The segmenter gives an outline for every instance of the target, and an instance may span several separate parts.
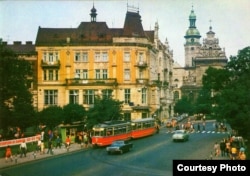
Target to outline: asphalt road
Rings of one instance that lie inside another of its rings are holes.
[[[0,171],[0,176],[8,175],[13,176],[57,176],[126,176],[161,176],[172,175],[173,165],[173,159],[205,159],[209,158],[210,152],[213,151],[213,146],[216,141],[219,142],[222,138],[227,137],[227,134],[222,134],[212,133],[213,128],[212,126],[212,122],[206,124],[206,131],[201,133],[191,133],[189,142],[172,142],[172,133],[168,133],[166,128],[162,128],[159,134],[141,139],[133,140],[134,148],[129,152],[121,155],[117,154],[108,155],[104,148],[93,149],[71,153],[67,155],[60,156],[60,155],[48,158],[44,160],[38,160],[25,164],[15,166],[1,170]]]

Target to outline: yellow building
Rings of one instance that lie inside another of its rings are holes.
[[[39,27],[36,40],[36,47],[38,62],[37,72],[38,78],[38,110],[54,105],[63,106],[70,103],[75,103],[83,105],[87,109],[94,106],[94,97],[98,95],[107,96],[112,95],[113,98],[124,102],[123,109],[125,119],[135,119],[148,117],[153,115],[158,117],[162,114],[165,116],[169,114],[169,108],[162,108],[160,98],[164,97],[163,83],[170,82],[166,73],[160,73],[158,69],[160,65],[159,58],[159,53],[162,53],[160,59],[165,60],[164,64],[172,63],[172,54],[166,54],[166,46],[160,43],[154,30],[144,32],[141,21],[141,17],[137,11],[127,11],[123,28],[109,28],[105,22],[96,22],[97,13],[95,8],[93,7],[90,14],[91,20],[88,22],[83,22],[76,28],[43,28]],[[171,106],[171,102],[162,106]],[[160,109],[165,109],[166,112],[161,112]],[[163,68],[168,66],[161,65]],[[171,71],[166,69],[164,72]]]

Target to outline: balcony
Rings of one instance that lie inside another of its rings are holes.
[[[41,67],[44,68],[60,68],[60,61],[59,60],[57,61],[47,61],[41,60]]]
[[[147,63],[144,61],[141,61],[137,62],[135,66],[141,68],[146,68],[147,67]]]
[[[112,79],[83,79],[74,78],[70,79],[66,79],[66,84],[67,86],[72,85],[91,85],[96,86],[100,85],[111,86],[117,85],[117,81],[116,78]]]
[[[148,84],[148,79],[144,79],[140,78],[138,79],[136,79],[136,83],[139,84]]]

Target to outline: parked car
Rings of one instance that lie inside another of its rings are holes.
[[[173,135],[172,137],[173,141],[188,141],[189,139],[189,135],[187,131],[185,130],[176,130]]]
[[[110,146],[106,147],[106,150],[108,154],[115,153],[116,153],[119,152],[117,153],[123,154],[125,152],[130,151],[131,148],[132,150],[133,145],[130,141],[122,140],[117,140],[119,141],[114,141]]]

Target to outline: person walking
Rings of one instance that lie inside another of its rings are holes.
[[[69,136],[68,135],[65,142],[67,151],[69,151],[69,149],[71,141]]]
[[[12,152],[10,146],[7,146],[6,148],[5,159],[7,163],[9,158],[10,159],[12,163],[13,159],[12,156]]]
[[[52,143],[51,139],[49,139],[48,144],[48,149],[47,154],[49,154],[53,155],[52,147]]]
[[[59,134],[56,139],[56,149],[57,147],[61,148],[61,137],[60,139]]]
[[[226,145],[225,140],[222,140],[220,143],[220,149],[222,158],[223,157],[226,155]]]
[[[25,156],[26,158],[27,146],[25,142],[25,140],[23,140],[24,141],[20,144],[21,156],[20,154],[21,159],[24,154],[24,158]]]

